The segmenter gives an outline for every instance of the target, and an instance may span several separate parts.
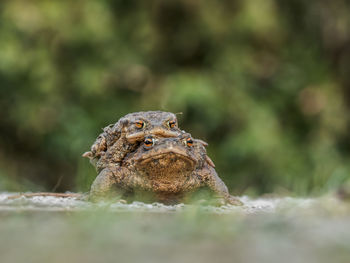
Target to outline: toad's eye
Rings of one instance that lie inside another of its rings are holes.
[[[137,121],[135,124],[136,127],[140,129],[144,127],[144,122],[142,121]]]
[[[176,121],[174,120],[172,120],[168,122],[168,124],[170,128],[174,128],[176,125]]]
[[[147,147],[151,147],[152,146],[154,142],[153,139],[147,138],[144,140],[144,145]]]
[[[186,141],[187,146],[191,146],[189,147],[193,146],[193,142],[192,138],[187,138]]]

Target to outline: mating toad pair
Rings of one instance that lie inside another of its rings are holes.
[[[120,196],[124,198],[131,196],[142,199],[147,196],[152,196],[152,200],[167,203],[175,203],[183,201],[187,195],[202,187],[207,187],[211,190],[226,203],[237,205],[242,204],[238,199],[230,195],[226,186],[214,170],[215,165],[207,155],[205,149],[207,145],[204,141],[192,138],[190,134],[179,129],[175,114],[168,112],[154,111],[131,113],[121,118],[117,123],[105,127],[103,133],[98,136],[90,151],[83,154],[84,157],[88,157],[99,173],[91,187],[90,196],[93,200],[109,196]]]

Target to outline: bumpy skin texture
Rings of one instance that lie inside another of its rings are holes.
[[[111,163],[101,171],[91,187],[90,196],[94,198],[108,195],[113,188],[120,195],[131,193],[136,191],[147,192],[153,194],[156,200],[165,203],[176,203],[182,201],[186,194],[190,193],[201,187],[207,186],[227,203],[235,205],[243,204],[236,198],[230,195],[226,186],[215,171],[213,163],[207,155],[204,142],[200,140],[193,140],[188,133],[181,133],[178,137],[172,138],[166,138],[151,136],[146,138],[144,144],[141,144],[135,151],[128,153],[123,161],[120,165],[115,165]]]
[[[92,146],[90,151],[83,154],[83,157],[89,158],[91,163],[95,166],[98,172],[112,164],[115,165],[120,164],[126,155],[136,149],[146,136],[152,135],[162,137],[177,137],[181,132],[178,126],[175,114],[169,112],[157,111],[148,111],[146,112],[137,112],[128,114],[120,119],[117,123],[109,125],[103,129],[103,133],[100,134]]]

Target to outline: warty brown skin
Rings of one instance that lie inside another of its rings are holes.
[[[176,203],[184,200],[183,198],[188,194],[202,187],[208,187],[227,203],[235,205],[243,205],[238,199],[230,195],[226,186],[218,176],[214,168],[214,164],[206,154],[205,143],[199,140],[192,139],[188,133],[181,133],[178,137],[172,138],[166,138],[151,136],[145,139],[145,143],[139,146],[135,151],[128,154],[120,165],[110,164],[102,170],[94,182],[91,188],[90,195],[92,200],[109,195],[113,189],[121,196],[126,193],[131,193],[139,191],[153,194],[156,201],[167,203]],[[151,141],[153,145],[149,145]]]
[[[121,162],[127,154],[133,151],[138,147],[139,143],[143,141],[146,136],[152,135],[160,137],[177,137],[181,132],[178,126],[176,115],[170,112],[156,111],[147,111],[145,112],[137,112],[128,114],[121,118],[117,123],[109,125],[103,129],[103,133],[100,134],[92,146],[90,151],[83,154],[83,157],[89,158],[91,163],[95,166],[98,172],[99,172],[111,164],[120,164]]]

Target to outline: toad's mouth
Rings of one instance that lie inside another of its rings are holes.
[[[176,153],[170,151],[170,152],[152,155],[138,162],[137,167],[140,170],[146,173],[149,178],[158,178],[157,180],[161,178],[168,180],[165,178],[172,178],[171,181],[175,178],[182,178],[190,172],[194,171],[196,164],[195,160],[188,156]]]
[[[197,161],[195,158],[188,154],[184,151],[171,147],[170,149],[165,149],[167,150],[162,149],[162,151],[152,151],[144,153],[141,157],[137,159],[137,162],[141,165],[150,165],[154,164],[162,166],[169,166],[183,162],[187,166],[193,167],[196,165]]]

